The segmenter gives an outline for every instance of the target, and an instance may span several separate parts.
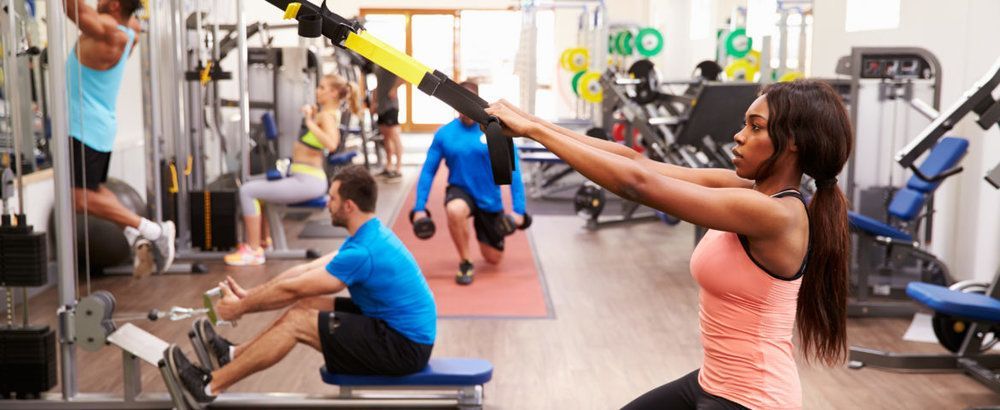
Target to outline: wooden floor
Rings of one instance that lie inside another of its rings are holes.
[[[694,232],[688,224],[674,227],[651,223],[585,232],[582,220],[572,216],[537,217],[530,231],[555,311],[553,320],[440,320],[434,356],[482,357],[495,363],[495,374],[484,395],[489,409],[616,409],[643,392],[688,373],[702,363],[698,330],[697,289],[687,270]],[[809,366],[799,361],[806,409],[956,409],[1000,403],[1000,397],[962,374],[923,375]],[[168,309],[171,305],[198,306],[200,294],[229,274],[248,287],[259,284],[295,262],[270,260],[266,267],[234,269],[212,262],[211,273],[199,275],[159,276],[136,281],[129,278],[104,278],[92,280],[91,290],[106,289],[117,295],[119,315],[143,314],[151,308]],[[273,391],[331,393],[336,389],[322,383],[316,370],[323,364],[321,354],[300,345],[281,363],[234,386],[232,391],[247,392]],[[850,343],[899,351],[940,352],[936,345],[900,341],[908,322],[904,320],[867,319],[849,322]],[[80,390],[121,392],[120,353],[111,347],[98,352],[78,351]],[[378,211],[385,218],[394,214],[418,170],[409,167],[404,182],[382,188]],[[189,321],[135,323],[161,338],[181,344],[186,352],[191,351],[186,335]],[[278,313],[247,316],[235,327],[220,330],[233,341],[244,341],[267,325]],[[52,288],[31,300],[32,323],[55,325],[56,295]],[[143,366],[144,391],[166,391],[158,373],[152,366]],[[342,240],[293,240],[293,244],[329,251],[336,248]],[[288,220],[289,238],[296,238],[302,223]]]

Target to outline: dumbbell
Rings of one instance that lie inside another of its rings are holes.
[[[409,219],[413,227],[414,233],[418,238],[425,240],[430,238],[435,234],[436,228],[434,223],[431,218],[431,214],[428,210],[424,210],[426,216],[413,220],[417,211],[412,209],[409,214]]]
[[[499,221],[499,230],[504,236],[508,236],[512,234],[517,230],[524,230],[530,227],[532,222],[532,218],[530,214],[526,213],[523,216],[523,222],[518,226],[515,219],[511,214],[504,214]]]

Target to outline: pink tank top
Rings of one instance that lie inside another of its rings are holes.
[[[701,340],[704,351],[703,366],[699,373],[699,384],[705,391],[754,409],[797,409],[802,407],[801,387],[794,356],[794,346],[792,342],[798,295],[803,267],[794,279],[786,279],[771,275],[750,256],[748,243],[735,233],[709,230],[696,247],[691,257],[690,268],[693,276],[700,287],[700,320]],[[794,191],[783,191],[773,196],[799,195]]]

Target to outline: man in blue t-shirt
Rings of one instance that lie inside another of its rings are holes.
[[[460,261],[456,282],[463,285],[471,284],[473,277],[473,265],[470,259],[468,242],[469,234],[467,219],[471,216],[482,256],[488,263],[497,264],[501,259],[504,246],[505,232],[511,233],[502,227],[505,215],[500,188],[494,183],[485,136],[476,122],[462,114],[456,119],[441,127],[435,134],[420,175],[414,209],[413,220],[428,216],[426,212],[426,202],[441,160],[444,159],[449,171],[445,200],[449,231],[459,255]],[[513,204],[513,219],[516,226],[525,227],[525,198],[517,151],[515,148],[515,168],[510,187]],[[461,85],[478,94],[478,84],[466,80]]]
[[[402,375],[416,372],[425,367],[430,357],[436,334],[436,308],[432,294],[414,258],[398,238],[374,216],[378,185],[363,166],[354,165],[344,168],[332,180],[328,205],[334,225],[346,228],[350,235],[336,253],[290,270],[251,290],[244,290],[230,278],[219,286],[224,295],[214,308],[222,320],[236,320],[245,314],[291,307],[271,326],[248,343],[236,345],[216,334],[207,320],[196,321],[194,332],[209,357],[213,371],[209,374],[199,367],[191,364],[175,344],[167,352],[168,364],[192,401],[207,402],[236,382],[275,364],[288,354],[296,344],[303,343],[323,353],[327,370],[336,373],[371,375]],[[333,297],[346,287],[352,298]]]

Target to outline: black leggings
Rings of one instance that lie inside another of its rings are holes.
[[[656,388],[642,395],[622,408],[631,410],[646,409],[682,409],[713,410],[746,409],[745,407],[726,399],[705,392],[701,387],[698,381],[699,370],[695,370],[687,375],[662,386]]]

